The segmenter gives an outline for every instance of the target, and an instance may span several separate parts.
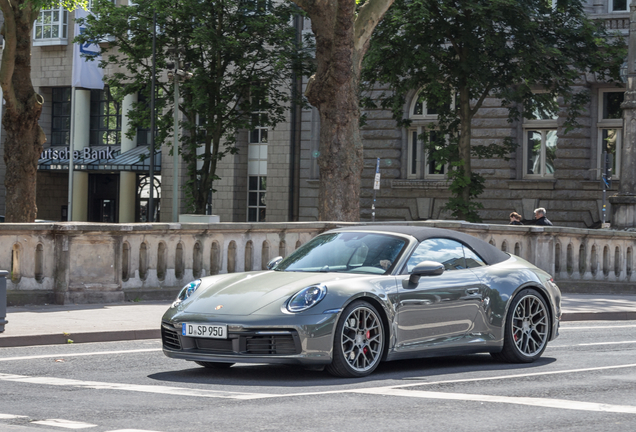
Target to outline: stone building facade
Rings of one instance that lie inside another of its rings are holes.
[[[487,223],[506,223],[512,210],[531,220],[534,207],[546,207],[548,218],[558,225],[584,228],[598,226],[601,220],[602,189],[600,180],[601,154],[604,149],[610,152],[617,168],[620,164],[622,127],[620,106],[624,87],[595,81],[588,77],[580,82],[581,90],[590,91],[591,101],[579,120],[581,127],[565,134],[563,117],[510,124],[507,120],[507,110],[495,99],[487,100],[473,122],[473,145],[487,144],[513,137],[519,145],[509,160],[495,159],[473,160],[473,168],[486,178],[486,189],[479,199],[484,207],[479,214]],[[291,106],[286,121],[272,130],[244,131],[238,137],[238,154],[226,156],[219,165],[212,203],[213,212],[224,222],[276,222],[317,220],[319,133],[320,123],[317,109]],[[415,137],[436,117],[427,113],[425,104],[416,105],[417,95],[413,91],[404,108],[404,115],[414,120],[408,129],[398,128],[390,113],[382,110],[366,111],[367,123],[362,129],[365,163],[362,180],[361,221],[370,220],[376,159],[380,158],[381,188],[377,193],[376,220],[420,220],[449,218],[443,207],[450,195],[444,174],[427,159]],[[110,221],[129,222],[144,220],[140,213],[143,191],[139,188],[147,172],[124,164],[116,165],[104,161],[78,168],[86,187],[77,203],[86,209],[73,216],[74,220],[101,221],[90,211],[91,201],[114,200],[118,216]],[[34,41],[32,77],[35,87],[46,99],[40,122],[47,136],[46,148],[53,144],[59,91],[71,86],[73,13],[69,13],[66,44]],[[68,165],[43,161],[38,176],[38,219],[64,220],[63,209],[68,197]],[[586,8],[592,17],[602,21],[622,37],[627,37],[629,26],[629,6],[626,0],[587,0]],[[161,222],[172,222],[173,182],[173,158],[165,156],[161,162]],[[147,148],[143,140],[119,138],[118,155]],[[0,214],[4,214],[4,163],[0,158]],[[130,100],[122,102],[119,125],[126,125],[126,107]],[[108,195],[97,193],[109,181],[115,182]],[[89,120],[87,111],[74,122],[85,127]],[[80,90],[84,103],[90,105],[90,90]],[[615,172],[612,190],[616,189],[620,176],[634,174]],[[185,195],[180,187],[180,213],[184,212]],[[179,184],[185,184],[185,167],[181,166]],[[310,22],[305,20],[300,31],[310,32]],[[93,145],[85,132],[86,140],[80,147]],[[169,155],[169,147],[162,147],[162,155]],[[303,89],[306,84],[305,77],[298,85]]]

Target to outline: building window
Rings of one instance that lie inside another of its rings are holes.
[[[107,87],[102,90],[91,90],[90,119],[90,146],[115,145],[121,144],[121,104],[114,99]]]
[[[557,142],[557,124],[558,114],[554,114],[536,111],[533,115],[531,119],[524,119],[524,141],[523,145],[524,161],[524,178],[551,178],[554,174],[554,163],[556,158]]]
[[[41,10],[34,24],[33,37],[33,46],[59,45],[68,45],[68,13],[63,7],[53,9],[49,9]]]
[[[626,0],[609,0],[609,12],[626,12],[628,9],[628,1]]]
[[[268,115],[266,111],[263,111],[260,103],[257,102],[253,104],[251,116],[251,120],[252,128],[250,132],[250,144],[261,143],[267,143],[268,133]]]
[[[248,181],[248,222],[262,222],[266,221],[266,188],[267,178],[259,176],[249,176]]]
[[[408,156],[409,160],[408,171],[408,178],[413,179],[441,179],[445,177],[447,166],[433,159],[430,153],[426,151],[426,145],[439,139],[439,134],[437,131],[428,129],[424,126],[409,130],[409,145]],[[423,142],[425,137],[428,143]]]
[[[249,134],[248,155],[248,203],[247,222],[262,222],[266,221],[266,199],[268,136],[268,120],[267,113],[262,109],[263,105],[260,100],[254,98],[252,103],[251,122],[252,126]]]
[[[620,166],[623,122],[621,105],[624,99],[624,93],[622,90],[608,89],[599,89],[599,98],[598,121],[597,125],[599,130],[598,135],[599,142],[598,149],[598,179],[601,176],[604,168],[604,162],[602,156],[603,152],[607,152],[610,157],[610,163],[612,167],[612,178],[617,179],[620,175]]]
[[[52,88],[52,121],[51,144],[53,146],[69,146],[71,103],[71,87],[65,87],[61,88]]]
[[[554,161],[556,156],[557,140],[557,133],[556,129],[542,129],[530,130],[526,129],[525,146],[526,162],[525,173],[527,177],[552,177],[554,173]]]
[[[447,172],[447,166],[433,159],[427,149],[430,143],[440,141],[439,147],[444,145],[444,140],[434,128],[438,118],[438,112],[433,108],[428,106],[425,100],[421,99],[419,95],[413,98],[409,110],[409,117],[412,121],[412,127],[408,132],[408,155],[407,178],[412,179],[444,179]]]

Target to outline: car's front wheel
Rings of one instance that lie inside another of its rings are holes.
[[[550,333],[550,316],[546,303],[541,295],[535,289],[524,289],[515,296],[508,311],[506,319],[503,350],[499,353],[492,354],[495,359],[513,363],[530,363],[539,358],[546,349]]]
[[[359,300],[352,303],[344,310],[336,327],[336,332],[334,336],[334,346],[332,363],[326,367],[327,371],[333,375],[343,377],[362,377],[371,374],[379,365],[383,352],[385,340],[385,332],[382,320],[379,313],[374,306],[365,301]]]

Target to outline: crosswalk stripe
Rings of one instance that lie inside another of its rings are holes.
[[[133,429],[117,429],[119,430],[107,431],[105,432],[160,432],[158,431],[149,430]]]
[[[276,395],[220,391],[201,389],[184,388],[167,386],[149,385],[142,385],[86,381],[49,377],[34,377],[19,375],[4,374],[0,373],[0,381],[7,381],[58,386],[69,386],[82,388],[133,391],[162,394],[187,396],[217,398],[240,399],[252,399],[272,397]]]
[[[35,421],[31,422],[31,424],[37,424],[47,426],[51,426],[64,428],[71,429],[82,429],[95,427],[98,425],[87,423],[74,421],[61,419],[45,419],[47,420]]]
[[[13,419],[22,418],[26,418],[27,416],[18,415],[8,414],[4,414],[0,413],[0,419]]]
[[[411,390],[382,388],[361,389],[354,391],[358,393],[391,396],[397,396],[418,398],[433,399],[503,403],[561,409],[577,410],[588,411],[636,414],[636,406],[618,405],[584,402],[558,399],[544,398],[520,397],[512,397],[474,394],[452,393]]]

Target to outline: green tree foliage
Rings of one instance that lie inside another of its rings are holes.
[[[574,127],[577,114],[589,100],[589,91],[576,91],[576,86],[585,83],[585,74],[594,74],[597,80],[617,79],[625,54],[624,43],[621,38],[612,38],[605,30],[602,22],[594,22],[587,18],[580,0],[560,0],[553,6],[551,1],[539,0],[397,0],[375,31],[366,60],[364,77],[371,85],[378,82],[389,84],[392,92],[381,97],[381,105],[392,110],[400,125],[407,126],[409,122],[404,117],[404,103],[409,92],[420,91],[420,98],[439,113],[437,142],[426,142],[425,133],[421,136],[431,157],[436,161],[449,163],[452,196],[447,207],[456,218],[472,221],[480,221],[478,210],[482,205],[474,200],[484,189],[484,178],[471,170],[471,158],[507,157],[516,146],[512,139],[507,139],[503,145],[497,144],[471,146],[471,121],[488,95],[500,98],[503,106],[508,107],[511,122],[524,116],[530,119],[534,112],[555,114],[559,109],[558,98],[567,109],[566,131]]]
[[[153,13],[157,13],[156,65],[158,93],[164,96],[158,99],[157,143],[165,142],[173,132],[173,83],[166,78],[167,65],[178,52],[181,68],[192,73],[192,78],[180,82],[181,100],[178,107],[184,118],[180,125],[185,132],[180,139],[180,152],[188,167],[186,191],[190,211],[201,214],[205,212],[214,181],[219,179],[216,173],[218,163],[225,155],[237,153],[237,132],[258,126],[271,128],[284,119],[290,98],[289,81],[293,72],[303,73],[304,55],[292,25],[292,17],[300,12],[292,4],[263,0],[150,0],[130,6],[116,7],[109,1],[100,0],[93,16],[87,18],[88,30],[76,39],[83,42],[93,40],[109,41],[102,48],[102,66],[118,71],[105,77],[106,84],[119,96],[137,93],[146,96],[133,106],[131,129],[127,132],[131,137],[138,126],[150,128],[149,104],[150,92]],[[257,110],[263,114],[257,116],[250,115]]]

